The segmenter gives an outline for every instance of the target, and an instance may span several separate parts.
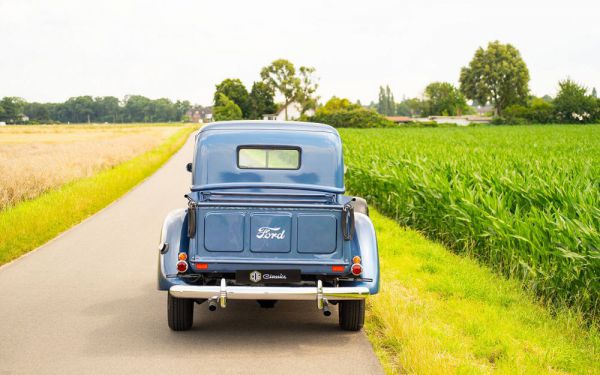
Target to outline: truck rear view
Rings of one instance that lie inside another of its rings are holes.
[[[225,308],[229,299],[255,299],[262,307],[273,307],[277,300],[311,300],[327,315],[331,314],[331,305],[338,305],[341,329],[360,330],[364,321],[364,298],[378,292],[379,272],[376,238],[364,200],[344,195],[344,169],[341,140],[336,130],[326,125],[291,122],[229,122],[206,125],[198,134],[192,163],[187,166],[192,175],[192,187],[187,195],[188,207],[170,213],[164,222],[159,249],[159,289],[168,291],[168,324],[174,330],[188,330],[193,324],[194,302],[208,304],[209,309]]]

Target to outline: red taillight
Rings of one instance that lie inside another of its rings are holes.
[[[332,272],[344,272],[345,268],[345,266],[341,265],[333,265],[332,268]]]
[[[177,264],[177,269],[179,273],[183,273],[187,271],[188,270],[188,266],[187,262],[183,261],[179,261]]]
[[[196,269],[208,269],[208,264],[206,263],[196,263]]]
[[[353,264],[351,268],[351,273],[355,276],[359,276],[362,272],[362,266],[359,264]]]

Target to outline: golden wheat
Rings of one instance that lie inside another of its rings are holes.
[[[24,200],[33,198],[48,190],[77,179],[91,175],[100,170],[112,167],[122,162],[151,149],[175,132],[180,128],[172,126],[97,126],[9,126],[0,128],[0,210]]]

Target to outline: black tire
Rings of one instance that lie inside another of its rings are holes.
[[[257,301],[261,308],[265,308],[269,309],[270,308],[274,308],[275,304],[276,304],[277,300],[257,300]]]
[[[170,329],[176,331],[182,331],[189,330],[192,326],[193,322],[194,300],[192,299],[185,299],[173,297],[168,292],[168,324]]]
[[[339,301],[339,324],[341,329],[349,331],[359,331],[363,327],[365,318],[365,300],[358,300],[356,301]]]

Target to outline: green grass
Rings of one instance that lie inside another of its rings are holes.
[[[187,124],[157,147],[117,166],[100,172],[88,178],[80,179],[43,194],[37,198],[23,202],[0,212],[0,265],[8,262],[42,245],[57,235],[103,208],[128,191],[144,179],[153,173],[179,149],[196,127]]]
[[[366,331],[387,373],[446,374],[540,374],[557,373],[600,374],[600,335],[596,327],[586,326],[579,315],[568,310],[559,311],[553,316],[530,295],[525,292],[515,280],[506,280],[469,257],[453,254],[441,245],[432,242],[414,230],[401,228],[394,220],[384,217],[372,208],[371,217],[377,230],[382,276],[381,293],[368,299]]]
[[[521,280],[527,289],[534,290],[545,303],[556,306],[573,306],[595,320],[600,314],[600,126],[557,125],[553,126],[492,127],[429,129],[341,129],[348,169],[346,180],[348,189],[363,196],[401,224],[417,229],[456,252],[470,255],[487,264],[497,272]]]

